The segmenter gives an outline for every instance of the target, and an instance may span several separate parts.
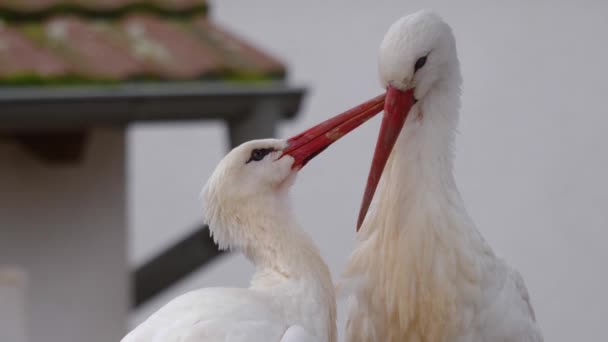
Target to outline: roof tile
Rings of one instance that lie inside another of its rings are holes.
[[[56,17],[43,24],[43,44],[72,65],[76,72],[89,79],[114,80],[120,80],[133,77],[144,72],[144,67],[123,48],[106,37],[103,33],[103,22],[96,23],[88,22],[76,17]]]
[[[276,59],[260,51],[233,34],[210,22],[202,11],[187,12],[188,9],[199,9],[206,4],[206,0],[0,0],[0,84],[10,84],[20,77],[44,83],[48,80],[107,81],[121,81],[142,79],[181,80],[193,80],[202,78],[259,79],[284,77],[284,66]],[[162,8],[160,12],[148,11],[146,6]],[[78,11],[73,8],[80,8],[86,11]]]
[[[19,31],[0,23],[0,78],[5,79],[14,79],[35,76],[52,78],[61,76],[69,72],[69,67],[58,56],[47,50],[36,45]],[[13,57],[18,55],[18,58]]]
[[[137,58],[148,63],[155,71],[164,77],[181,79],[209,75],[220,70],[223,66],[221,61],[217,59],[213,51],[205,46],[198,43],[190,33],[182,29],[177,23],[163,20],[154,16],[138,15],[132,15],[122,22],[122,28],[131,42],[132,52]]]
[[[262,74],[283,75],[285,66],[273,57],[262,52],[235,35],[210,22],[207,18],[199,17],[192,22],[191,28],[197,35],[201,39],[218,53],[230,69],[252,74]]]

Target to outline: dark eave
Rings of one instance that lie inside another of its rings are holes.
[[[172,121],[210,119],[232,120],[247,116],[260,102],[271,101],[280,109],[280,117],[285,118],[294,118],[306,89],[298,87],[290,87],[282,82],[268,82],[261,84],[240,84],[223,82],[145,83],[138,82],[113,85],[66,87],[0,87],[0,131],[79,128],[103,125],[124,125],[135,122]]]

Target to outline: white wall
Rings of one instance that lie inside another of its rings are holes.
[[[376,50],[387,27],[400,16],[428,6],[437,9],[455,30],[465,83],[460,135],[457,141],[456,176],[472,216],[491,245],[524,275],[547,341],[590,341],[603,339],[608,312],[607,275],[608,203],[608,156],[605,136],[608,131],[607,91],[608,29],[608,1],[512,2],[466,1],[339,1],[224,0],[213,2],[214,18],[289,62],[292,82],[309,86],[312,91],[297,122],[284,125],[280,135],[285,137],[381,92],[376,71]],[[137,264],[186,232],[199,218],[197,193],[224,151],[224,130],[218,125],[184,125],[172,127],[140,126],[131,136],[132,261]],[[292,193],[300,220],[313,236],[336,276],[340,273],[353,246],[355,221],[379,123],[378,119],[343,140],[307,166]],[[151,309],[188,288],[213,285],[246,285],[252,269],[242,257],[229,257],[196,275],[134,317],[135,322],[145,316]]]
[[[129,296],[125,237],[126,233],[125,158],[125,133],[119,129],[94,129],[89,137],[84,158],[80,164],[52,165],[41,161],[25,151],[20,145],[7,141],[0,142],[0,267],[7,265],[21,269],[28,282],[12,293],[13,306],[17,304],[19,292],[23,295],[24,312],[9,318],[25,324],[28,342],[62,342],[75,341],[98,342],[117,341],[125,331]],[[11,275],[14,284],[20,283],[18,275]],[[0,333],[0,341],[7,342],[15,340],[5,339]]]

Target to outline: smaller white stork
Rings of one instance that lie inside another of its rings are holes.
[[[365,104],[322,123],[288,140],[267,139],[248,142],[232,150],[218,165],[202,192],[205,220],[220,247],[237,249],[256,265],[256,270],[249,288],[204,288],[179,296],[160,309],[125,337],[122,342],[307,342],[336,342],[336,307],[333,282],[329,271],[312,240],[299,227],[292,215],[287,194],[299,169],[329,145],[370,118],[382,108],[384,97],[380,96]]]

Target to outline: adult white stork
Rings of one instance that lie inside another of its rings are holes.
[[[218,165],[202,192],[205,220],[220,247],[238,249],[255,264],[256,270],[249,288],[205,288],[179,296],[160,309],[125,337],[121,342],[316,342],[336,342],[336,308],[333,284],[329,270],[312,241],[300,228],[292,216],[287,194],[298,170],[325,148],[381,110],[385,97],[380,96],[363,105],[320,124],[288,140],[268,139],[248,142],[232,150]]]
[[[457,342],[511,342],[542,341],[528,293],[520,274],[495,255],[475,227],[467,212],[454,180],[452,146],[459,115],[461,76],[454,37],[450,27],[436,14],[430,11],[422,11],[400,19],[390,27],[381,45],[379,63],[380,78],[387,89],[383,120],[358,221],[357,245],[344,274],[346,280],[355,280],[357,285],[349,300],[346,341]],[[374,204],[368,212],[373,197]]]

